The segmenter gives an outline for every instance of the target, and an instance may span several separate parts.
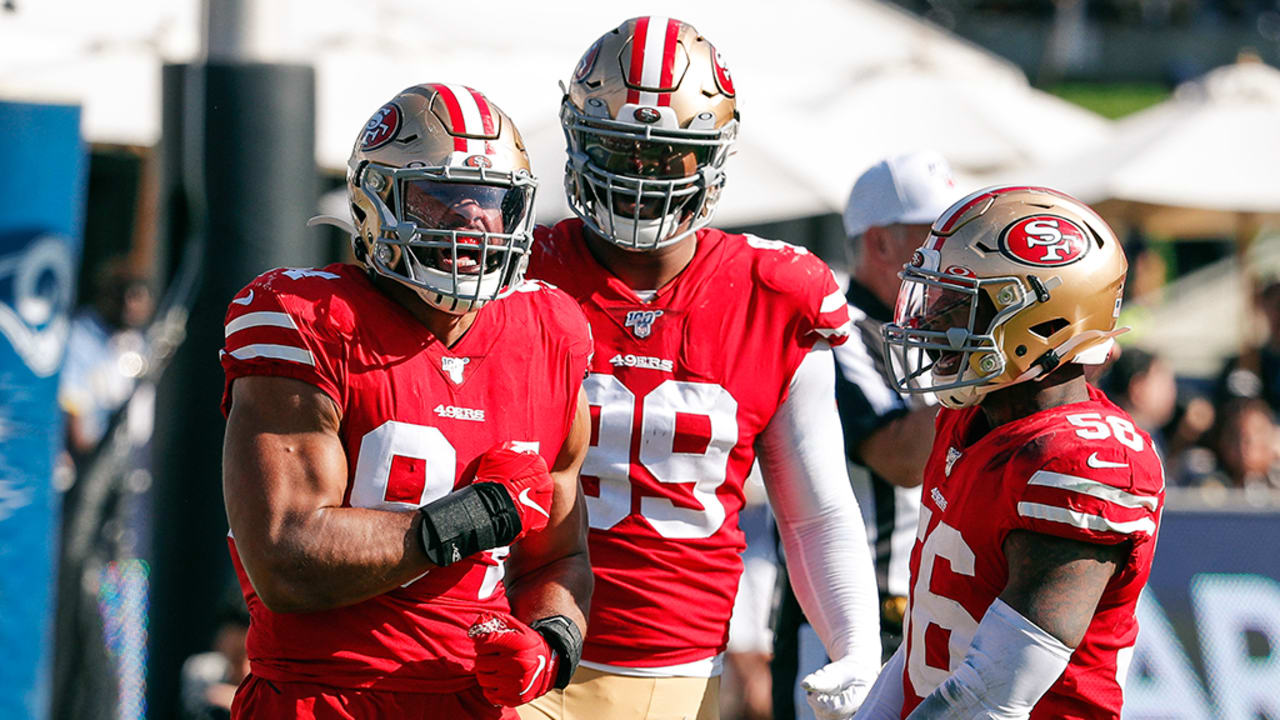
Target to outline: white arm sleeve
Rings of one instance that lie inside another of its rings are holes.
[[[988,609],[978,627],[964,660],[947,679],[925,698],[909,716],[907,720],[938,720],[954,718],[991,718],[995,720],[1021,720],[1028,718],[1035,705],[1067,668],[1073,650],[997,598]]]
[[[878,592],[862,517],[853,494],[845,465],[842,431],[835,400],[835,363],[829,346],[821,342],[804,358],[791,380],[789,394],[757,440],[756,447],[766,489],[776,517],[792,586],[801,607],[833,660],[854,659],[868,685],[880,668]]]
[[[858,711],[852,720],[900,720],[904,702],[903,677],[905,662],[905,643],[899,646],[883,669]]]

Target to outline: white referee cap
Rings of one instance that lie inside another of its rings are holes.
[[[868,168],[855,182],[842,218],[847,237],[859,236],[872,226],[882,227],[894,224],[930,224],[959,197],[950,166],[942,155],[933,150],[920,150],[887,158]]]

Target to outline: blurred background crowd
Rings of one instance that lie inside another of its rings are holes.
[[[583,44],[626,16],[663,9],[714,36],[739,89],[743,129],[716,225],[808,246],[847,278],[849,249],[840,217],[854,179],[882,157],[926,146],[942,153],[965,191],[1000,182],[1039,182],[1092,203],[1125,240],[1130,266],[1121,348],[1097,381],[1157,442],[1165,460],[1170,500],[1137,656],[1128,718],[1280,718],[1280,273],[1280,3],[1275,0],[819,0],[674,3],[493,2],[483,8],[396,0],[304,2],[4,0],[0,16],[0,348],[0,466],[0,556],[13,571],[0,588],[4,646],[19,668],[0,672],[0,717],[119,718],[220,717],[246,668],[243,645],[247,617],[231,576],[218,478],[221,315],[234,290],[270,265],[317,265],[350,257],[341,233],[304,227],[310,214],[345,214],[341,175],[354,133],[387,96],[412,83],[442,79],[479,87],[521,124],[539,178],[538,219],[565,218],[557,80],[568,76]],[[778,718],[769,683],[778,560],[763,491],[742,518],[751,543],[730,642],[724,718]],[[27,388],[47,387],[61,416],[23,425]],[[45,227],[29,219],[31,186],[61,189]],[[27,466],[51,426],[57,462]],[[39,106],[72,113],[70,141],[42,114]],[[35,543],[15,539],[35,527]]]

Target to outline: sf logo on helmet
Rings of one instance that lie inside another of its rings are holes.
[[[1076,223],[1064,217],[1048,215],[1038,215],[1019,220],[1007,227],[1002,234],[1000,242],[1001,250],[1008,256],[1021,263],[1036,266],[1060,266],[1072,263],[1083,257],[1089,249],[1088,234]]]
[[[360,148],[365,151],[378,148],[395,138],[401,123],[401,111],[395,103],[388,103],[375,112],[366,125],[364,133],[361,138]]]
[[[648,337],[651,333],[653,325],[657,318],[663,315],[663,310],[640,310],[638,311],[628,311],[624,321],[625,326],[633,329],[634,334],[639,338],[643,338]]]

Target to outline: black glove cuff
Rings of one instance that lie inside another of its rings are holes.
[[[537,620],[529,626],[542,635],[550,647],[561,659],[554,687],[562,690],[568,685],[581,660],[583,649],[583,637],[577,625],[564,615],[554,615]]]
[[[476,553],[509,544],[518,536],[521,528],[519,514],[506,488],[495,482],[481,482],[467,486],[419,509],[421,520],[420,536],[424,550],[429,560],[438,567],[444,567]]]

